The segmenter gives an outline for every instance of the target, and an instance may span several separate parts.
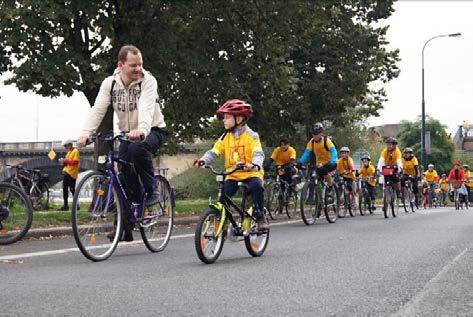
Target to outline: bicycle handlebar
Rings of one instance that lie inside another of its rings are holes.
[[[217,171],[210,165],[205,165],[204,168],[210,169],[213,174],[218,175],[226,176],[232,174],[237,171],[240,170],[242,170],[245,166],[245,164],[243,163],[238,163],[235,167],[235,168],[228,172],[222,171]]]

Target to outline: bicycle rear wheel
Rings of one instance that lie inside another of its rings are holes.
[[[356,207],[355,198],[355,194],[353,193],[348,192],[347,194],[348,198],[348,211],[351,217],[355,217],[356,215]]]
[[[93,261],[101,261],[107,259],[112,255],[118,244],[122,232],[123,222],[122,208],[119,202],[118,194],[115,188],[110,186],[110,179],[100,171],[94,171],[83,177],[77,187],[73,198],[71,220],[72,228],[75,240],[80,250],[85,257]]]
[[[310,182],[306,182],[303,187],[301,192],[300,199],[300,203],[301,217],[303,221],[306,225],[311,225],[316,223],[320,215],[320,204],[319,193],[317,187],[314,183]]]
[[[31,199],[34,210],[47,210],[49,207],[49,190],[42,192],[40,188],[39,188],[38,185],[34,186],[29,195]]]
[[[4,245],[11,244],[23,238],[31,227],[33,216],[33,208],[30,200],[26,194],[24,193],[22,189],[14,185],[6,183],[0,183],[0,245]]]
[[[218,258],[223,248],[225,240],[226,229],[226,225],[225,223],[222,230],[217,236],[217,229],[219,228],[221,219],[221,214],[218,210],[210,209],[203,212],[197,224],[194,239],[196,252],[200,260],[205,263],[208,264],[214,263]]]
[[[262,232],[258,231],[256,222],[252,218],[250,234],[244,237],[245,245],[247,250],[250,255],[254,257],[258,257],[262,255],[266,248],[269,241],[269,237],[270,231],[269,229]],[[264,216],[266,218],[266,211]]]
[[[349,205],[348,207],[349,201],[348,202],[347,192],[346,190],[343,186],[342,190],[343,198],[343,208],[340,208],[338,215],[339,218],[345,218],[348,211]]]
[[[146,247],[152,252],[159,252],[165,249],[170,239],[173,227],[174,213],[174,199],[169,182],[163,176],[159,175],[156,178],[157,185],[156,187],[162,199],[158,204],[150,208],[146,208],[144,212],[143,218],[139,223],[141,236]]]
[[[409,197],[408,190],[405,186],[402,193],[402,194],[400,198],[404,211],[407,213],[409,212]]]

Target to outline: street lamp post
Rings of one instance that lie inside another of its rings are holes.
[[[461,36],[461,33],[452,33],[450,34],[438,35],[431,38],[427,40],[423,46],[422,53],[422,115],[421,122],[422,120],[421,135],[421,165],[425,167],[426,159],[426,142],[425,137],[426,133],[425,128],[425,109],[424,86],[424,51],[427,44],[434,39],[444,37],[456,37]]]

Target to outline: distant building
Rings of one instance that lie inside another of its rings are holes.
[[[457,131],[454,136],[453,141],[456,150],[465,151],[473,151],[473,125],[471,124],[466,124],[466,122],[463,122],[463,124],[459,125]]]
[[[402,128],[402,124],[400,123],[396,123],[398,124],[388,124],[369,128],[369,135],[370,141],[374,142],[378,142],[381,141],[390,136],[395,137],[400,133]]]

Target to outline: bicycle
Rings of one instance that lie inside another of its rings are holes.
[[[451,191],[453,192],[454,202],[455,208],[456,210],[463,209],[463,205],[465,205],[465,209],[468,209],[468,200],[465,196],[464,191],[462,187],[464,186],[462,182],[460,181],[453,181],[453,179],[450,183],[451,187]]]
[[[382,169],[382,175],[384,176],[383,189],[383,210],[385,218],[389,218],[389,209],[391,209],[391,213],[393,218],[397,217],[399,206],[399,198],[397,195],[396,191],[393,186],[394,186],[393,181],[388,176],[396,176],[398,171],[397,167],[383,166]]]
[[[339,199],[336,188],[332,184],[332,193],[330,196],[327,192],[328,185],[327,184],[323,177],[319,176],[315,170],[309,173],[308,179],[302,188],[301,197],[301,215],[303,222],[307,225],[314,225],[320,217],[323,208],[325,216],[329,223],[333,223],[337,221],[339,210]]]
[[[295,217],[297,210],[297,206],[299,198],[299,195],[296,184],[292,184],[283,179],[279,174],[279,170],[285,170],[287,165],[288,166],[292,167],[292,165],[286,164],[277,167],[276,181],[270,183],[266,200],[266,207],[269,215],[272,220],[277,219],[279,214],[280,216],[285,209],[286,214],[289,219]],[[293,175],[293,181],[299,178],[298,174]]]
[[[412,181],[411,177],[407,177],[405,181],[405,184],[401,193],[401,202],[403,206],[404,211],[407,213],[409,212],[409,207],[411,211],[411,212],[415,212],[415,196],[413,192]]]
[[[348,189],[348,181],[344,179],[342,177],[338,188],[340,197],[342,194],[343,196],[343,209],[341,209],[340,207],[338,216],[339,218],[343,218],[346,216],[347,210],[351,217],[355,217],[356,215],[356,209],[357,203],[356,205],[355,190],[355,182],[352,182],[352,188],[353,186],[351,193]]]
[[[160,203],[150,208],[144,206],[145,192],[140,177],[138,176],[140,185],[138,202],[130,202],[129,197],[129,190],[125,190],[125,180],[122,174],[115,171],[115,164],[121,166],[128,165],[136,175],[133,164],[119,158],[114,152],[114,143],[117,139],[121,142],[130,142],[125,131],[115,135],[94,135],[89,138],[86,144],[90,144],[101,138],[106,141],[110,147],[108,155],[99,157],[99,163],[104,164],[105,169],[92,171],[85,175],[78,184],[73,198],[71,220],[72,227],[75,240],[80,250],[85,257],[93,261],[101,261],[110,257],[116,248],[122,235],[125,218],[134,228],[137,223],[144,244],[152,252],[159,252],[165,249],[170,239],[173,225],[175,204],[173,193],[167,179],[160,175],[155,175],[157,189],[161,196]]]
[[[31,201],[22,189],[15,185],[8,183],[0,183],[0,245],[5,245],[14,243],[23,238],[31,227],[33,218],[33,209]]]
[[[218,198],[216,203],[211,203],[209,198],[209,209],[203,211],[199,219],[196,227],[194,241],[197,254],[200,260],[207,264],[215,263],[222,251],[224,243],[228,235],[231,237],[243,237],[247,251],[252,257],[258,257],[263,254],[267,246],[269,239],[270,230],[259,231],[256,224],[256,220],[252,213],[252,208],[247,209],[245,205],[248,193],[246,184],[242,182],[238,182],[238,186],[243,189],[243,195],[240,207],[229,197],[224,192],[224,177],[244,168],[244,164],[239,163],[231,170],[227,172],[214,170],[212,166],[203,166],[210,170],[215,175],[218,186]],[[235,220],[232,210],[237,212],[238,216]],[[266,210],[263,209],[264,217],[266,217]]]
[[[14,169],[15,171],[11,177],[10,175],[10,183],[15,185],[21,188],[29,197],[35,210],[49,209],[50,192],[48,183],[49,181],[49,175],[41,172],[41,170],[37,169],[28,169],[21,166],[23,165],[14,165],[6,164],[7,169]]]
[[[368,190],[368,183],[369,179],[372,179],[372,177],[366,177],[364,178],[358,179],[358,189],[359,187],[358,196],[358,202],[359,206],[358,206],[360,213],[361,216],[364,216],[365,212],[370,212],[368,213],[373,214],[374,210],[374,203],[372,200]]]

